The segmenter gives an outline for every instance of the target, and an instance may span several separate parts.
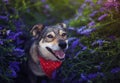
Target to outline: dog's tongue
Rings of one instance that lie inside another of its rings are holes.
[[[60,51],[54,51],[55,55],[61,58],[64,58],[65,54],[62,50],[58,50]]]

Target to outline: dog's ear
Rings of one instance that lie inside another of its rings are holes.
[[[67,27],[68,26],[64,23],[59,23],[59,24],[61,27],[66,29]]]
[[[32,33],[33,36],[37,38],[38,36],[44,28],[44,25],[40,24],[35,24],[37,25],[34,25],[32,29],[31,28],[30,33]]]

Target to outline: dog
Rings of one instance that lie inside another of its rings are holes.
[[[38,78],[36,77],[48,76],[46,77],[50,78],[52,77],[52,73],[61,66],[61,65],[65,58],[65,51],[68,47],[67,31],[67,27],[66,24],[62,23],[57,24],[52,26],[45,26],[41,24],[34,25],[30,32],[32,35],[32,43],[29,49],[28,62],[28,68],[30,72],[29,73],[29,78],[31,83],[37,83]]]

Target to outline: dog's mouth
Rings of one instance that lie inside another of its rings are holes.
[[[47,47],[46,48],[47,50],[54,55],[57,59],[62,60],[64,60],[65,56],[65,54],[63,50],[52,50],[51,48]]]

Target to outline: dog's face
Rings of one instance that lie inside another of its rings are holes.
[[[43,25],[35,25],[31,31],[32,32],[34,37],[36,37],[38,43],[37,43],[39,54],[46,59],[55,60],[63,60],[65,57],[64,49],[65,51],[68,47],[68,42],[67,38],[66,25],[64,23],[60,23],[62,24],[58,24],[53,26],[47,26],[43,27]]]

